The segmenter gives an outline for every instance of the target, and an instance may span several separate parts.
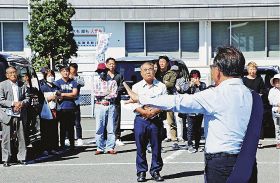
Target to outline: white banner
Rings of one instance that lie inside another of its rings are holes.
[[[105,61],[104,57],[104,53],[105,53],[108,47],[109,43],[109,38],[111,37],[112,33],[107,33],[99,32],[97,35],[97,40],[96,55],[96,59],[97,63],[104,63]]]

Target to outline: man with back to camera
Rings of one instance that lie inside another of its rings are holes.
[[[223,47],[218,49],[217,54],[211,66],[211,74],[216,86],[192,95],[187,94],[177,95],[164,95],[152,98],[145,97],[132,92],[130,88],[125,84],[124,85],[128,92],[131,98],[130,102],[135,102],[139,101],[141,105],[151,105],[160,109],[177,111],[187,113],[199,113],[204,114],[205,130],[206,143],[205,144],[205,181],[208,183],[224,183],[230,180],[227,178],[234,178],[238,180],[243,179],[243,182],[257,182],[257,176],[256,155],[257,143],[260,131],[262,115],[254,112],[256,112],[255,107],[262,111],[261,97],[254,92],[251,92],[243,83],[241,78],[245,63],[245,59],[242,53],[234,47]],[[237,172],[239,167],[235,169],[233,168],[240,164],[239,160],[245,157],[251,161],[244,160],[243,165],[249,167],[245,172],[241,172],[239,176],[232,177],[231,174]],[[250,133],[253,126],[248,124],[255,120],[259,126],[253,138],[247,137],[253,134],[245,133],[248,129]],[[251,157],[243,153],[245,148],[244,152],[249,152],[254,155]],[[256,114],[258,118],[251,119]],[[245,149],[249,144],[250,149]],[[254,115],[250,115],[253,111]],[[243,143],[247,145],[242,146]],[[254,103],[254,109],[252,107]]]
[[[11,159],[11,139],[12,133],[15,129],[16,131],[18,142],[18,155],[17,153],[18,164],[26,165],[25,158],[26,160],[26,147],[24,134],[23,123],[26,123],[27,119],[27,113],[26,109],[29,104],[30,97],[25,84],[17,79],[17,72],[16,68],[12,67],[8,67],[6,70],[6,74],[7,80],[0,83],[0,121],[2,128],[2,161],[4,161],[3,167],[9,167]],[[16,127],[16,129],[13,128]]]
[[[164,181],[159,172],[161,171],[163,166],[163,162],[161,156],[161,133],[163,126],[163,121],[160,114],[161,110],[152,107],[136,104],[129,104],[132,110],[135,112],[136,116],[134,122],[134,131],[137,150],[136,164],[137,172],[137,182],[146,182],[146,173],[148,170],[148,166],[146,156],[146,149],[149,142],[152,150],[152,160],[150,169],[150,173],[154,180],[158,182],[160,181]],[[146,62],[140,67],[141,71],[141,75],[144,79],[134,85],[132,90],[136,93],[140,95],[144,95],[152,97],[155,96],[165,94],[167,93],[165,85],[159,81],[154,78],[155,74],[154,67],[153,63]]]

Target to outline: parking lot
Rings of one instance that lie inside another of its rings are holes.
[[[14,182],[87,182],[122,183],[129,183],[136,182],[136,170],[135,166],[136,150],[132,131],[124,131],[122,134],[126,146],[117,147],[118,154],[114,155],[105,154],[96,156],[94,153],[96,149],[94,138],[94,119],[83,118],[82,122],[85,145],[73,151],[66,151],[60,155],[45,157],[41,157],[37,156],[36,159],[29,161],[29,165],[25,166],[16,165],[8,168],[0,167],[1,182],[9,183]],[[184,182],[204,182],[203,175],[204,163],[203,152],[190,154],[185,150],[172,151],[172,143],[163,143],[164,148],[167,152],[162,154],[164,165],[161,175],[165,178],[165,182],[179,183]],[[258,182],[263,183],[279,183],[280,169],[280,151],[275,149],[275,143],[273,138],[266,138],[263,142],[265,148],[258,150],[257,154],[258,172]],[[149,175],[147,174],[148,182],[154,182]],[[148,154],[148,159],[150,162],[151,154]]]

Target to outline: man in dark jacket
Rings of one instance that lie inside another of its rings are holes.
[[[173,91],[175,87],[177,75],[175,71],[170,70],[171,66],[170,65],[170,61],[168,57],[166,56],[160,56],[159,59],[158,64],[159,68],[156,74],[156,79],[164,83],[166,86],[168,94],[173,94]],[[176,129],[176,125],[174,121],[174,113],[172,112],[167,112],[167,129],[166,127],[167,135],[167,139],[166,137],[165,141],[175,141],[177,140]]]
[[[121,146],[125,145],[121,140],[120,120],[121,118],[120,113],[121,115],[121,107],[120,105],[121,95],[124,89],[123,84],[122,84],[124,80],[123,76],[116,71],[116,63],[115,59],[110,57],[106,59],[106,66],[108,69],[107,76],[107,80],[115,80],[117,83],[118,88],[117,91],[117,97],[115,100],[115,111],[116,109],[115,116],[115,128],[116,144],[117,146]]]

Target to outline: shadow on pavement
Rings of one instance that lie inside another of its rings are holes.
[[[163,176],[164,179],[172,179],[186,177],[198,175],[203,175],[204,173],[204,171],[189,171],[187,172],[183,172],[167,175]]]
[[[131,152],[135,152],[137,150],[135,149],[128,149],[130,150],[117,151],[118,154]]]
[[[59,154],[55,155],[51,155],[45,156],[41,154],[39,156],[32,158],[34,159],[29,159],[28,164],[35,164],[47,162],[65,161],[66,160],[75,159],[79,157],[74,156],[79,154],[81,154],[80,153],[88,151],[88,148],[94,148],[91,146],[83,146],[81,147],[76,147],[75,149],[71,150],[72,149],[67,149],[59,151]]]

